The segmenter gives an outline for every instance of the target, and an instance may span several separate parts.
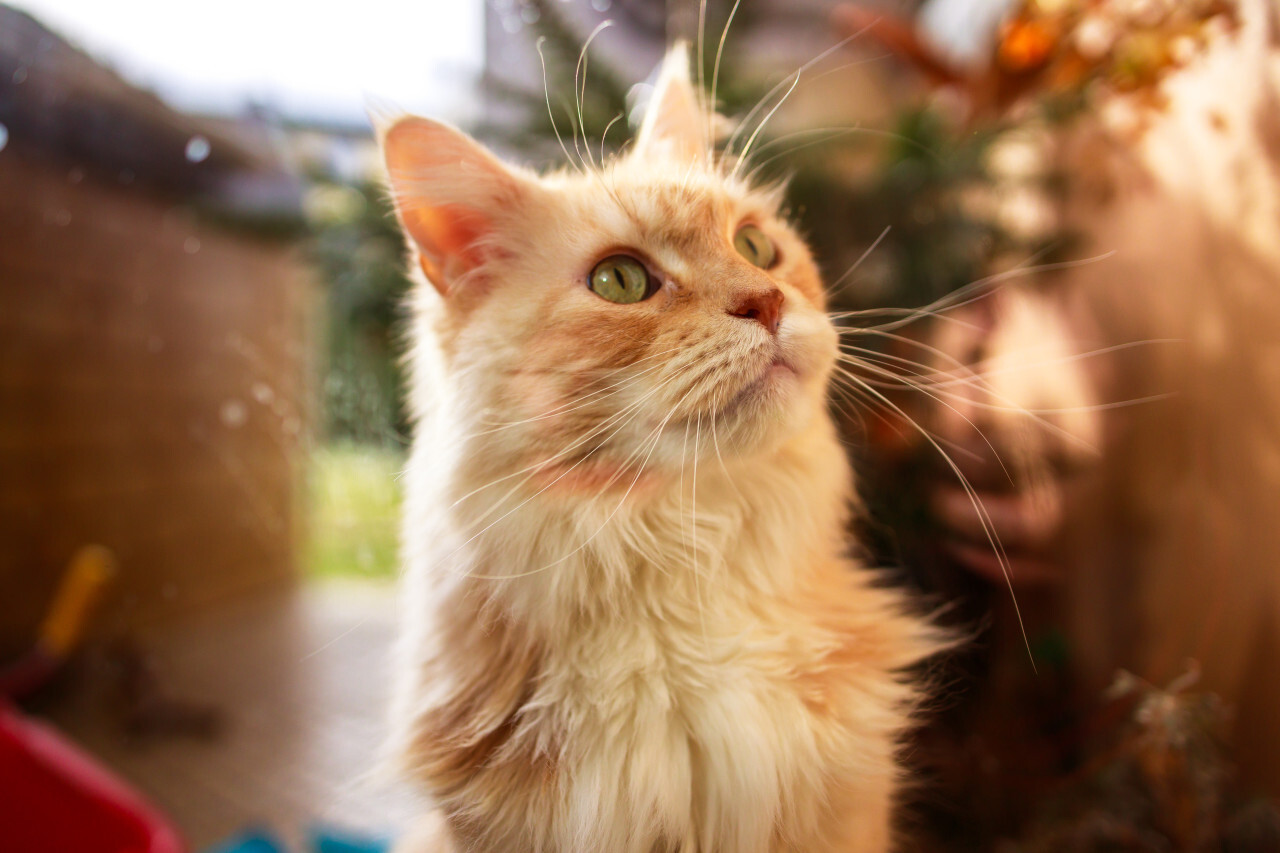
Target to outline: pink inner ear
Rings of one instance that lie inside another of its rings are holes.
[[[483,239],[492,232],[501,208],[514,202],[520,194],[516,176],[485,149],[457,129],[426,119],[406,116],[388,130],[382,141],[388,174],[399,217],[408,236],[417,245],[421,267],[436,288],[446,294],[458,278],[480,265],[489,253],[489,244]]]
[[[669,156],[679,160],[691,161],[709,154],[708,123],[709,119],[690,80],[687,47],[681,46],[672,49],[666,57],[635,146],[638,156]]]
[[[419,255],[423,271],[437,287],[446,288],[446,274],[450,277],[477,267],[483,259],[483,252],[477,244],[478,239],[490,228],[490,224],[479,214],[473,210],[455,205],[442,205],[437,207],[415,206],[403,210],[402,215],[406,229],[420,248]],[[441,268],[440,263],[450,261],[450,267],[461,267],[447,270]]]

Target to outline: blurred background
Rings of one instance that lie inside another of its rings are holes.
[[[667,43],[688,38],[735,128],[726,143],[766,179],[788,178],[788,205],[825,271],[848,356],[832,396],[866,504],[856,530],[868,563],[887,566],[974,641],[929,671],[940,690],[908,752],[921,785],[901,815],[921,850],[1280,851],[1280,279],[1280,7],[1272,0],[742,0],[466,0],[315,5],[239,0],[201,7],[140,1],[36,0],[0,5],[0,729],[0,848],[51,851],[381,849],[415,814],[414,795],[376,772],[394,621],[399,477],[410,430],[402,409],[403,246],[384,195],[367,111],[407,110],[458,123],[508,158],[542,168],[565,163],[559,140],[619,152]]]

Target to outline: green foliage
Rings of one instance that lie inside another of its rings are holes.
[[[322,398],[324,417],[322,434],[325,438],[394,446],[405,429],[403,404],[403,372],[395,343],[409,281],[404,273],[405,246],[382,187],[370,183],[353,187],[318,180],[308,194],[307,206],[312,228],[310,254],[326,285],[327,307]]]
[[[833,294],[837,308],[921,307],[983,276],[994,253],[1011,242],[996,225],[964,207],[963,190],[990,182],[984,167],[985,155],[997,132],[958,135],[935,111],[914,108],[902,112],[895,127],[884,133],[848,136],[807,150],[790,162],[789,200],[800,211],[816,256],[823,260],[829,283],[844,279]],[[846,274],[883,232],[884,237],[859,269]],[[842,168],[853,156],[872,163],[869,169]]]
[[[392,449],[338,442],[313,451],[309,476],[311,517],[309,523],[308,566],[312,574],[319,577],[356,576],[371,578],[393,578],[397,572],[398,527],[401,499],[398,476],[404,465],[404,454]]]
[[[993,183],[985,168],[987,153],[1006,128],[990,127],[977,132],[960,129],[935,110],[905,104],[893,127],[837,128],[791,140],[773,135],[766,125],[753,147],[753,167],[764,180],[785,179],[788,202],[831,283],[837,281],[888,230],[873,252],[834,292],[835,309],[923,306],[989,273],[993,258],[1009,254],[1029,257],[1046,247],[1022,245],[966,202],[966,191]],[[601,146],[607,126],[626,111],[627,88],[609,62],[607,29],[587,50],[588,84],[574,91],[584,36],[568,24],[557,0],[524,0],[538,11],[537,22],[524,30],[530,42],[541,46],[555,127],[541,85],[535,91],[488,81],[488,95],[520,117],[515,126],[486,122],[475,128],[481,135],[549,163],[564,159],[555,135],[558,129],[571,156],[578,157],[574,140],[592,140],[591,154],[617,150],[629,132],[615,125]],[[757,57],[739,56],[734,45],[751,43],[752,29],[768,25],[750,3],[739,6],[716,74],[720,35],[734,3],[729,0],[708,2],[701,77],[708,87],[716,76],[718,109],[727,116],[752,119],[739,135],[738,148],[788,88],[771,88],[793,68],[762,69]]]

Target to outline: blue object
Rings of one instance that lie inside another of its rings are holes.
[[[343,834],[331,829],[322,828],[313,830],[312,841],[314,853],[387,853],[390,848],[390,843],[384,840],[359,837]]]
[[[312,829],[309,835],[308,853],[389,853],[391,843],[386,840],[355,836],[328,828],[319,827]],[[288,853],[288,848],[271,833],[264,830],[250,830],[230,840],[207,850],[203,853]]]
[[[204,853],[286,853],[286,847],[267,831],[251,830],[224,843],[209,849]]]

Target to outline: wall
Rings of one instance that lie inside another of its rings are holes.
[[[135,186],[128,172],[96,174],[25,149],[16,134],[0,152],[0,655],[26,643],[71,555],[81,545],[98,542],[115,550],[121,570],[99,628],[172,616],[249,589],[283,581],[294,573],[299,514],[300,449],[307,431],[308,333],[313,294],[304,268],[288,242],[225,229],[202,220],[179,196]]]

